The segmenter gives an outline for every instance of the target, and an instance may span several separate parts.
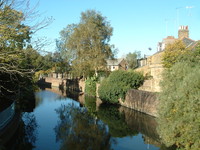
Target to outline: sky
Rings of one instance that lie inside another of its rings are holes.
[[[114,44],[118,51],[117,57],[119,58],[124,56],[130,52],[141,51],[142,56],[147,55],[151,55],[157,52],[157,43],[167,36],[175,36],[177,39],[178,33],[178,27],[181,25],[189,25],[189,30],[190,38],[194,40],[200,40],[200,0],[39,0],[31,0],[31,6],[37,6],[36,8],[41,14],[40,18],[45,17],[53,17],[54,21],[46,28],[39,31],[33,36],[38,37],[46,37],[52,43],[43,48],[47,51],[54,52],[56,48],[55,43],[55,39],[59,39],[59,32],[69,24],[75,23],[79,23],[81,14],[81,12],[85,12],[86,10],[93,9],[100,12],[110,23],[113,28],[113,34],[111,38],[110,44]]]

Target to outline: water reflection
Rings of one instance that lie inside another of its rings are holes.
[[[8,107],[3,110],[4,114],[3,112],[4,117],[3,118],[1,116],[0,120],[2,121],[5,117],[10,118],[8,115],[12,116],[12,118],[8,120],[7,125],[1,129],[0,130],[0,150],[31,150],[35,147],[35,143],[37,139],[37,127],[38,127],[35,115],[32,113],[24,113],[21,111],[25,111],[29,112],[33,111],[33,110],[35,106],[35,100],[31,99],[29,101],[27,100],[21,100],[17,102],[12,102]],[[11,114],[9,113],[4,113],[7,112],[13,112],[10,110],[12,110],[16,112]],[[8,102],[4,102],[5,105]],[[16,108],[14,109],[8,109],[10,108]]]
[[[29,114],[27,113],[23,118],[23,120],[20,119],[19,121],[19,125],[15,133],[6,144],[2,145],[2,148],[3,146],[5,150],[31,150],[35,147],[35,143],[37,139],[37,123],[33,114]],[[7,134],[10,134],[10,131],[8,131]],[[3,136],[2,138],[4,138]]]
[[[92,149],[98,150],[102,149],[106,150],[115,149],[115,150],[122,149],[133,149],[170,150],[160,143],[160,139],[156,131],[157,122],[156,124],[155,118],[124,107],[105,104],[100,105],[100,101],[94,98],[75,94],[69,92],[64,94],[71,97],[67,98],[63,95],[58,94],[60,91],[53,92],[49,90],[42,91],[36,92],[36,96],[34,102],[32,99],[22,100],[19,103],[18,110],[21,109],[20,113],[22,117],[18,117],[18,122],[17,129],[15,134],[10,135],[10,141],[5,144],[1,145],[1,135],[0,138],[0,150],[2,146],[9,150],[35,150],[52,149],[56,150],[58,149],[62,150],[69,149]],[[78,98],[73,101],[71,98]]]
[[[96,99],[94,97],[88,96],[84,96],[84,105],[87,109],[90,114],[95,117],[97,117],[97,111],[98,109],[96,103]]]
[[[109,105],[104,104],[100,106],[98,113],[99,118],[105,123],[109,126],[109,131],[113,138],[114,137],[118,137],[133,136],[138,134],[137,128],[131,128],[125,121],[125,114],[119,112],[119,106]]]
[[[159,142],[160,141],[159,136],[156,130],[157,124],[157,123],[154,117],[141,113],[137,111],[132,110],[124,107],[120,107],[119,110],[120,113],[124,114],[124,120],[128,126],[129,126],[131,130],[138,130],[136,131],[143,134],[143,136],[148,137],[155,141],[155,142]]]
[[[107,124],[109,128],[109,132],[112,137],[121,140],[124,138],[130,137],[139,137],[141,134],[144,144],[145,144],[147,149],[156,149],[156,147],[160,149],[161,150],[171,150],[174,148],[168,148],[159,141],[161,141],[158,134],[156,129],[157,125],[157,123],[154,117],[133,110],[122,106],[110,105],[106,104],[102,104],[98,107],[99,103],[97,102],[99,101],[92,97],[85,96],[85,105],[88,110],[89,113],[95,116],[96,116],[106,124]],[[150,145],[156,146],[154,148],[150,148]],[[141,149],[143,148],[139,147],[137,148]]]
[[[111,137],[107,130],[106,131],[106,126],[99,120],[91,116],[85,108],[78,107],[74,105],[61,105],[61,107],[55,110],[58,115],[60,120],[55,128],[56,135],[56,139],[61,142],[61,150],[73,149],[82,150],[86,149],[97,150],[103,150],[101,149],[107,150],[111,149],[111,141],[112,143]]]
[[[24,143],[28,143],[33,146],[32,147],[32,148],[36,146],[35,145],[37,138],[37,130],[38,126],[35,115],[32,113],[26,113],[23,115],[24,131],[24,141],[27,141]]]

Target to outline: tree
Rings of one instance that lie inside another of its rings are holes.
[[[25,59],[22,60],[21,65],[22,67],[27,69],[32,70],[38,71],[42,69],[44,65],[43,62],[44,64],[43,60],[44,62],[43,56],[40,55],[39,52],[38,52],[34,49],[31,47],[27,47],[27,48],[23,50],[22,55]]]
[[[172,65],[176,63],[179,56],[187,52],[188,50],[183,42],[184,41],[178,40],[177,40],[172,44],[167,45],[167,47],[165,49],[162,60],[163,65],[165,68],[169,68],[173,66]]]
[[[74,30],[77,26],[76,24],[70,24],[68,25],[67,26],[67,27],[60,31],[60,38],[56,40],[56,48],[58,52],[62,55],[63,59],[67,59],[68,60],[68,64],[70,64],[71,66],[73,59],[74,61],[75,56],[75,52],[74,51],[67,48],[67,43],[71,35],[73,34]]]
[[[0,29],[0,35],[1,33],[0,40],[0,75],[2,80],[1,81],[0,88],[1,94],[3,91],[7,91],[11,92],[11,90],[4,85],[15,83],[15,84],[19,84],[18,79],[25,76],[26,75],[30,74],[31,72],[29,69],[25,70],[26,69],[22,68],[21,64],[24,58],[23,57],[23,49],[29,41],[31,32],[29,26],[24,25],[21,21],[24,21],[24,16],[22,12],[12,9],[11,6],[5,5],[1,5],[0,12],[0,22],[1,20]]]
[[[73,55],[72,57],[71,54],[66,48],[66,41],[69,35],[69,30],[66,31],[66,29],[68,29],[68,26],[65,30],[64,28],[60,33],[61,36],[59,40],[58,38],[56,41],[56,51],[53,55],[53,58],[55,70],[58,73],[69,73],[70,69],[71,71],[71,66],[70,66]]]
[[[199,70],[200,62],[200,46],[193,51],[189,51],[177,59],[177,62],[168,69],[167,68],[163,76],[163,81],[161,85],[162,87],[162,91],[159,95],[160,102],[159,107],[159,117],[158,119],[159,127],[158,131],[163,141],[167,146],[176,145],[179,149],[195,150],[200,149],[200,114],[199,110],[200,106],[200,68]]]
[[[43,56],[43,64],[44,64],[42,68],[42,70],[46,70],[44,71],[51,69],[52,69],[52,68],[54,65],[53,58],[53,54],[50,52],[48,53],[47,54]]]
[[[15,0],[4,0],[0,2],[0,58],[0,96],[5,95],[20,93],[19,92],[20,87],[27,87],[23,84],[25,84],[27,80],[30,84],[35,71],[36,64],[30,64],[34,62],[30,59],[36,59],[39,54],[35,50],[31,50],[30,43],[31,35],[37,30],[42,28],[47,25],[48,24],[43,24],[44,26],[39,26],[39,24],[35,25],[34,28],[29,26],[30,25],[25,24],[27,17],[28,13],[27,12],[15,9]],[[31,55],[32,54],[27,52],[33,52],[34,56],[33,58]]]
[[[140,58],[141,53],[139,52],[141,51],[136,51],[132,53],[130,51],[126,56],[126,60],[128,63],[128,67],[129,69],[133,69],[137,67],[137,59]]]
[[[98,70],[103,69],[106,65],[106,61],[104,60],[110,57],[113,57],[113,52],[112,50],[113,46],[109,44],[110,38],[112,34],[112,30],[113,30],[108,21],[106,21],[106,18],[102,16],[99,12],[97,12],[94,10],[89,10],[87,11],[82,13],[80,23],[75,27],[73,31],[68,38],[67,41],[66,45],[68,50],[69,50],[73,53],[74,57],[73,61],[72,62],[72,68],[75,73],[79,76],[80,75],[88,76],[88,75],[92,70],[97,75]]]

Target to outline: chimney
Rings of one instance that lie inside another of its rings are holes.
[[[189,38],[189,31],[188,26],[180,26],[178,32],[178,37],[179,39],[183,39],[184,37]]]

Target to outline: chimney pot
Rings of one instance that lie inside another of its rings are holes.
[[[183,37],[189,38],[189,33],[188,26],[183,26],[183,25],[179,27],[178,36],[179,39],[185,38]]]

